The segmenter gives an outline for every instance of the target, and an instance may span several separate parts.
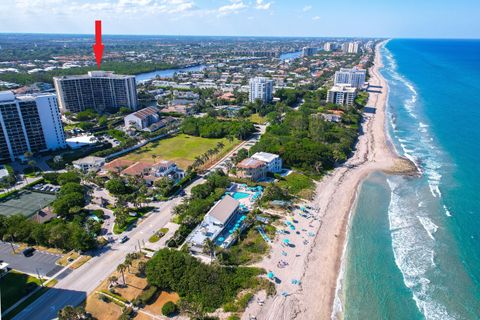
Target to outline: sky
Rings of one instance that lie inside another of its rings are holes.
[[[291,0],[0,0],[0,32],[33,33],[59,33],[92,34],[94,30],[94,20],[98,19],[102,20],[104,34],[178,35],[282,36],[348,37],[437,38],[480,38],[480,1],[476,0]]]

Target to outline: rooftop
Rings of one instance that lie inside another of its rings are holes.
[[[274,161],[275,159],[279,158],[279,155],[265,152],[256,152],[251,158],[265,162],[269,163],[270,162]]]
[[[65,80],[86,79],[93,78],[104,78],[117,79],[121,79],[134,78],[134,76],[130,75],[118,75],[116,74],[112,71],[89,71],[88,74],[80,75],[71,75],[55,77],[54,78],[54,79]]]
[[[251,168],[258,168],[264,166],[265,166],[265,162],[255,159],[251,158],[247,158],[238,163],[236,167],[246,169]]]
[[[225,224],[233,213],[236,211],[240,204],[239,202],[228,195],[226,195],[219,201],[213,206],[207,214],[212,217],[219,221],[221,224]]]
[[[92,156],[88,156],[84,158],[83,158],[73,161],[73,163],[78,164],[86,164],[97,163],[105,161],[105,158],[98,157]]]
[[[159,110],[155,107],[148,107],[143,109],[142,109],[131,114],[132,115],[137,117],[141,119],[145,119],[150,116],[158,114]]]
[[[352,87],[349,85],[334,85],[329,91],[337,92],[354,93],[356,92],[356,88]]]

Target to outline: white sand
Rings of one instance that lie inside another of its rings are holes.
[[[319,208],[318,212],[311,211],[316,216],[315,220],[302,218],[296,212],[295,219],[299,221],[294,224],[300,235],[293,233],[277,236],[273,245],[271,255],[257,265],[271,271],[282,281],[277,286],[277,295],[267,300],[262,307],[256,302],[257,296],[244,313],[242,319],[249,319],[250,315],[260,319],[276,320],[287,319],[331,319],[337,279],[340,267],[350,213],[355,200],[358,186],[373,171],[381,171],[393,174],[416,174],[416,168],[411,162],[398,156],[391,148],[386,133],[385,107],[388,95],[386,82],[377,70],[382,66],[379,50],[382,43],[376,47],[375,65],[370,69],[370,85],[376,87],[369,89],[379,92],[371,92],[367,106],[376,108],[376,113],[366,114],[363,126],[364,134],[360,136],[355,154],[342,166],[336,169],[318,184],[314,201],[309,205]],[[295,246],[286,248],[282,242],[287,237]],[[279,268],[277,264],[281,259],[289,263],[285,268]],[[292,284],[292,280],[300,280],[302,284]],[[308,236],[310,232],[314,233],[313,237]],[[281,251],[287,252],[286,257]],[[308,244],[302,243],[306,239]],[[288,293],[287,297],[281,294]]]

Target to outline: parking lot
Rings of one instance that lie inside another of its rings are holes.
[[[37,275],[37,270],[40,275],[50,277],[62,269],[63,267],[56,265],[55,262],[62,256],[45,252],[35,251],[32,256],[26,258],[18,248],[18,246],[14,246],[17,253],[13,255],[11,244],[0,241],[0,259],[9,264],[9,267],[18,271],[34,275]]]

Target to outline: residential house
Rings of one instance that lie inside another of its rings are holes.
[[[258,181],[266,178],[267,166],[266,162],[251,158],[246,158],[237,164],[237,176],[255,181]]]
[[[261,161],[265,162],[267,166],[267,172],[278,173],[282,171],[282,160],[279,155],[265,152],[257,152],[250,158]]]

